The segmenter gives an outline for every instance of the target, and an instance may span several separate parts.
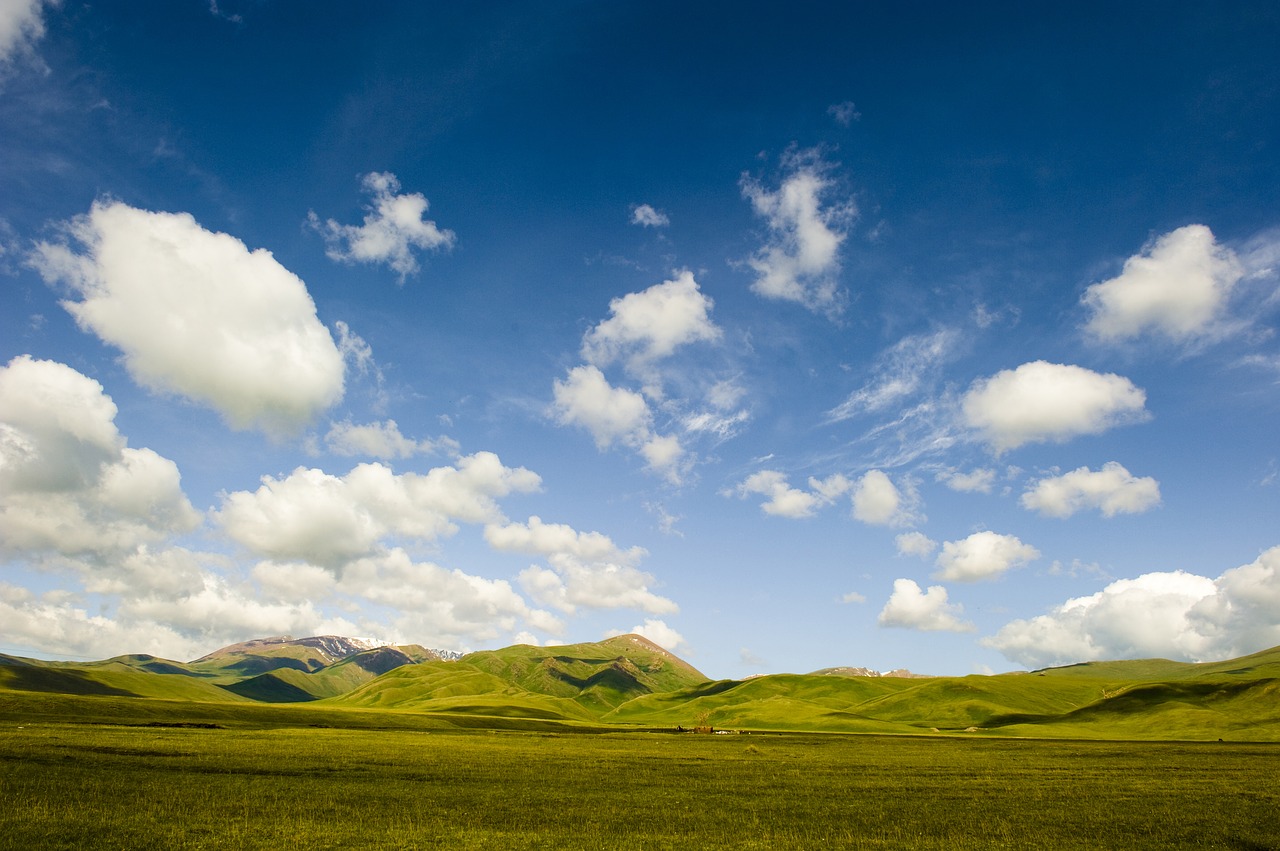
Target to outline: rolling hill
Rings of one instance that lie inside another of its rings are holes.
[[[528,729],[531,723],[569,728],[715,728],[739,730],[1156,739],[1243,739],[1280,742],[1280,647],[1222,662],[1193,664],[1159,660],[1107,661],[991,676],[939,677],[861,675],[851,668],[713,681],[675,655],[635,634],[597,642],[553,647],[522,645],[454,657],[417,646],[371,647],[334,636],[262,639],[231,646],[186,664],[139,654],[86,663],[51,662],[0,655],[0,716],[8,705],[74,699],[78,707],[135,705],[174,715],[188,705],[227,718],[255,706],[292,705],[305,717],[350,718],[384,712],[386,718],[432,718],[455,726]]]

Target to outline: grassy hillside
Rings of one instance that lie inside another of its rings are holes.
[[[398,668],[330,702],[336,705],[436,711],[467,712],[496,717],[538,717],[586,720],[598,717],[617,706],[639,696],[665,692],[707,679],[684,661],[639,636],[626,635],[595,643],[547,647],[522,645],[470,654],[455,662],[436,662]]]
[[[555,647],[517,646],[471,654],[457,661],[440,661],[424,648],[381,648],[358,652],[308,671],[334,644],[248,643],[188,664],[138,655],[87,663],[49,662],[0,655],[0,716],[11,706],[30,711],[48,694],[48,707],[60,706],[54,694],[78,701],[79,712],[134,703],[143,712],[173,713],[183,706],[201,716],[229,717],[252,706],[295,706],[298,712],[363,714],[385,718],[432,717],[449,726],[531,729],[608,725],[670,729],[710,726],[720,729],[1002,736],[1280,741],[1280,647],[1221,663],[1191,664],[1157,660],[1102,662],[997,676],[916,678],[819,674],[762,676],[742,681],[712,681],[674,655],[636,635]],[[255,674],[244,673],[281,660],[289,662]]]
[[[1099,678],[1122,682],[1151,682],[1185,680],[1199,677],[1238,678],[1256,679],[1265,677],[1280,678],[1280,647],[1275,647],[1242,657],[1212,663],[1188,663],[1159,659],[1090,662],[1035,671],[1034,675],[1061,678]]]
[[[0,690],[157,699],[208,702],[239,701],[245,699],[204,680],[188,677],[178,677],[111,667],[53,668],[0,664]]]
[[[638,635],[624,635],[593,643],[547,647],[519,645],[495,651],[485,651],[467,655],[459,661],[533,693],[571,699],[592,710],[604,712],[639,696],[670,691],[705,682],[707,678],[687,663]]]

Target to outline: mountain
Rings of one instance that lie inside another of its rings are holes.
[[[600,642],[548,647],[518,645],[499,650],[471,653],[452,663],[431,663],[398,669],[338,698],[340,705],[389,708],[412,708],[419,711],[465,711],[503,716],[552,717],[586,720],[640,696],[667,692],[709,681],[705,676],[683,660],[641,636],[632,634],[614,637]]]
[[[285,636],[251,640],[224,647],[187,664],[143,654],[124,655],[96,662],[50,662],[0,655],[0,688],[61,693],[217,701],[237,698],[270,703],[308,702],[342,694],[399,666],[456,657],[460,654],[430,650],[417,645],[379,646],[372,642],[337,636],[319,636],[297,639]]]
[[[855,667],[839,666],[822,669],[812,672],[810,676],[878,677],[905,678],[925,678],[931,675],[917,674],[905,669],[896,669],[886,672],[882,672],[862,667]]]
[[[624,635],[598,642],[548,647],[522,645],[468,654],[451,662],[418,645],[371,647],[333,636],[263,639],[230,646],[188,664],[135,654],[94,662],[54,662],[0,655],[0,719],[16,712],[34,718],[53,713],[69,717],[288,718],[288,723],[428,724],[457,727],[532,729],[667,729],[705,727],[751,730],[1054,737],[1280,741],[1280,647],[1222,662],[1192,664],[1159,659],[1097,662],[991,676],[921,677],[837,667],[803,675],[778,674],[714,682],[685,661],[638,635]]]

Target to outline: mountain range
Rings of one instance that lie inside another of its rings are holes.
[[[101,711],[107,704],[176,717],[203,711],[230,718],[255,706],[293,706],[298,722],[317,713],[383,713],[403,719],[407,715],[465,727],[710,729],[1157,739],[1242,739],[1280,742],[1280,647],[1225,662],[1191,664],[1156,659],[1090,663],[1009,674],[941,678],[840,666],[804,674],[771,674],[740,680],[711,680],[686,661],[634,633],[591,643],[546,647],[523,645],[462,655],[412,645],[386,646],[335,636],[263,638],[232,645],[187,663],[131,654],[95,662],[61,662],[0,655],[0,717],[72,700],[81,712]]]

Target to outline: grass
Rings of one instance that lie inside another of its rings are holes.
[[[81,697],[65,715],[0,711],[0,849],[240,848],[245,849],[399,848],[554,849],[998,848],[1041,849],[1156,848],[1280,849],[1280,793],[1274,781],[1280,745],[1227,743],[1053,741],[983,738],[770,734],[711,736],[646,732],[464,731],[441,718],[405,713],[231,704],[204,713],[227,712],[224,729],[136,726],[154,718],[126,715],[143,701],[108,697]],[[92,704],[113,723],[73,723]],[[166,723],[179,723],[176,702]]]

